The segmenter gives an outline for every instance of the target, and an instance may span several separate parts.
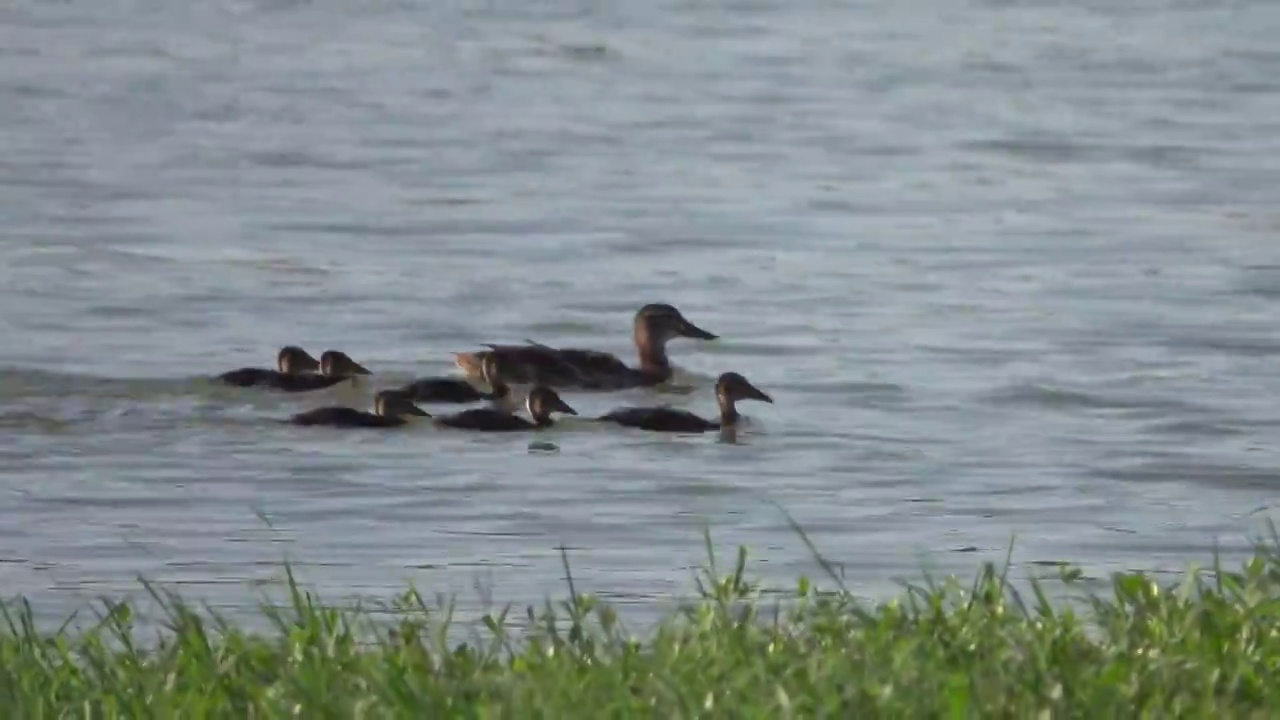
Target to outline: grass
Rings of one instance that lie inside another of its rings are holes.
[[[291,607],[262,606],[275,630],[251,634],[150,584],[145,585],[164,609],[167,627],[156,638],[136,627],[131,605],[106,603],[93,627],[58,632],[37,630],[29,604],[7,604],[0,632],[0,703],[10,717],[307,717],[501,718],[876,717],[1275,717],[1280,711],[1280,549],[1274,532],[1237,571],[1192,572],[1178,585],[1162,586],[1142,573],[1116,574],[1106,595],[1087,595],[1082,604],[1053,604],[1037,582],[1024,598],[995,565],[985,565],[970,585],[951,580],[908,588],[898,600],[866,606],[853,600],[834,571],[829,578],[840,588],[824,593],[802,578],[785,602],[767,601],[744,575],[746,552],[740,549],[734,572],[720,576],[708,541],[710,565],[698,579],[699,598],[675,612],[641,640],[629,635],[615,609],[575,590],[571,578],[566,600],[527,610],[520,630],[512,630],[508,611],[483,617],[484,632],[468,643],[451,644],[450,607],[429,607],[415,590],[396,599],[397,614],[389,621],[359,608],[325,608],[288,574]],[[1069,586],[1080,574],[1067,566],[1060,573]]]

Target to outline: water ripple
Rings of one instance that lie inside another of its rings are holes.
[[[385,2],[362,8],[276,0],[205,4],[19,2],[0,19],[0,194],[0,496],[0,555],[6,586],[58,620],[92,595],[132,590],[138,574],[182,584],[219,609],[253,609],[285,551],[327,600],[384,595],[410,578],[468,603],[479,573],[501,601],[534,602],[564,591],[558,546],[569,546],[579,586],[655,612],[686,591],[708,527],[719,547],[752,546],[752,570],[778,585],[819,570],[772,503],[787,508],[866,596],[889,592],[923,563],[968,574],[978,561],[1001,562],[1015,536],[1018,569],[1077,559],[1093,577],[1136,566],[1164,570],[1236,541],[1276,503],[1277,341],[1276,38],[1280,17],[1271,5],[975,3],[922,12],[916,4],[737,3],[729,10],[688,3],[566,7]],[[422,376],[454,373],[451,352],[522,339],[607,350],[632,363],[631,315],[646,302],[671,302],[721,340],[672,342],[673,388],[565,395],[585,416],[622,404],[665,403],[711,415],[714,377],[735,369],[775,396],[775,404],[742,403],[752,423],[735,444],[713,436],[659,437],[569,420],[541,437],[490,437],[415,426],[392,432],[309,431],[278,422],[299,410],[333,403],[368,408],[375,390]],[[237,366],[269,366],[281,344],[346,350],[376,373],[358,384],[294,396],[218,386],[209,377]]]

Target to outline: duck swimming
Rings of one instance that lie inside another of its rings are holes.
[[[445,377],[433,377],[416,380],[398,389],[418,402],[454,403],[462,404],[484,400],[494,399],[491,393],[484,393],[465,380]]]
[[[681,337],[714,341],[718,336],[692,324],[673,305],[658,303],[645,305],[634,315],[633,338],[638,353],[638,367],[632,368],[615,355],[601,351],[573,348],[555,348],[529,340],[523,345],[505,345],[485,344],[490,350],[455,354],[455,363],[469,375],[481,375],[484,357],[492,355],[503,359],[504,380],[517,384],[531,383],[583,389],[617,389],[657,385],[669,380],[673,373],[666,351],[668,341]]]
[[[282,348],[277,354],[277,370],[248,367],[230,371],[217,376],[218,381],[240,387],[266,387],[291,392],[302,392],[324,389],[344,380],[345,376],[329,376],[315,373],[322,368],[322,364],[300,347],[291,345]]]
[[[733,427],[741,417],[736,408],[736,401],[749,399],[758,400],[772,404],[771,397],[754,386],[741,375],[734,372],[728,372],[721,375],[716,383],[715,390],[720,412],[718,421],[708,420],[684,410],[668,407],[623,407],[615,409],[595,420],[602,422],[610,422],[626,427],[636,428],[648,431],[667,432],[697,433]]]
[[[364,428],[398,427],[407,424],[411,416],[430,417],[430,415],[416,406],[409,398],[395,390],[385,390],[378,393],[375,397],[373,413],[358,410],[348,407],[338,406],[322,407],[294,415],[288,422],[295,425]]]
[[[490,355],[481,360],[482,380],[491,387],[489,393],[482,392],[465,379],[437,377],[419,379],[402,387],[399,391],[414,400],[420,402],[457,403],[461,404],[485,400],[491,401],[494,408],[512,411],[510,404],[510,388],[500,379],[496,370],[497,360],[494,356]]]
[[[435,417],[432,421],[440,426],[461,429],[485,431],[516,431],[546,428],[555,424],[550,416],[554,411],[577,416],[577,411],[572,408],[552,389],[541,384],[531,389],[526,400],[526,407],[532,419],[532,422],[516,415],[509,411],[496,408],[475,408],[451,415]]]

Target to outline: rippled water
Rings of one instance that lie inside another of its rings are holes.
[[[286,553],[328,599],[387,594],[407,581],[473,602],[478,581],[498,599],[527,603],[564,590],[558,545],[570,546],[578,586],[645,609],[689,587],[706,523],[722,548],[748,543],[765,579],[781,583],[815,567],[773,502],[792,513],[863,594],[878,595],[925,566],[969,575],[979,560],[1002,560],[1015,533],[1015,562],[1080,561],[1092,576],[1126,568],[1173,569],[1208,558],[1215,542],[1238,552],[1276,496],[1278,486],[1280,251],[1280,6],[1262,2],[860,2],[770,2],[618,4],[265,1],[185,3],[18,0],[0,11],[0,581],[56,617],[98,594],[133,591],[140,573],[225,609],[249,608]],[[711,379],[734,368],[775,396],[776,405],[750,405],[755,430],[737,445],[566,425],[550,433],[559,452],[531,451],[529,439],[414,430],[355,433],[293,428],[272,421],[326,403],[368,404],[370,387],[453,370],[451,352],[528,337],[630,355],[630,314],[649,301],[673,302],[720,342],[677,341],[671,352],[694,393],[565,394],[586,415],[629,402],[669,402],[711,413]],[[287,397],[214,386],[202,378],[233,367],[269,364],[282,343],[345,350],[375,371],[374,385]]]

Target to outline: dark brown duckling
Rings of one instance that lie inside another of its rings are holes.
[[[410,417],[430,417],[430,415],[413,404],[409,398],[394,390],[380,391],[375,397],[374,409],[372,413],[341,406],[322,407],[294,415],[289,421],[293,425],[363,428],[376,428],[397,427],[407,424]]]
[[[554,411],[576,416],[578,412],[571,407],[551,388],[541,385],[531,388],[525,405],[533,422],[526,420],[509,411],[491,407],[473,409],[450,415],[434,417],[433,422],[444,427],[483,431],[513,431],[530,430],[551,427],[554,423],[550,416]]]
[[[446,377],[431,377],[416,380],[400,388],[402,392],[419,402],[449,403],[462,404],[493,399],[492,394],[481,391],[466,380]]]
[[[327,388],[341,381],[344,377],[327,377],[316,373],[322,364],[300,347],[291,345],[282,348],[277,354],[277,370],[246,367],[224,373],[216,377],[220,382],[239,387],[262,387],[280,390],[287,392],[303,392]]]
[[[666,344],[671,340],[682,337],[711,340],[719,337],[691,323],[673,305],[662,303],[647,304],[637,312],[633,321],[633,340],[637,349],[638,367],[632,368],[612,353],[576,348],[556,348],[527,340],[525,345],[486,345],[490,350],[455,354],[455,363],[470,375],[480,375],[483,356],[494,355],[503,358],[507,381],[515,383],[533,383],[584,389],[604,390],[658,385],[671,379],[673,372],[666,350]]]
[[[484,393],[465,379],[442,377],[425,378],[410,383],[398,390],[418,402],[456,403],[460,404],[485,400],[491,401],[493,407],[511,412],[510,401],[510,388],[501,379],[496,369],[497,359],[489,355],[482,362],[482,378],[490,387],[490,392]]]
[[[733,371],[720,375],[715,387],[720,412],[718,421],[708,420],[688,411],[664,406],[654,407],[623,407],[615,409],[595,420],[603,422],[611,422],[625,427],[660,432],[700,433],[734,426],[741,417],[736,408],[736,401],[749,399],[758,400],[772,404],[771,397],[754,386],[741,375]]]

